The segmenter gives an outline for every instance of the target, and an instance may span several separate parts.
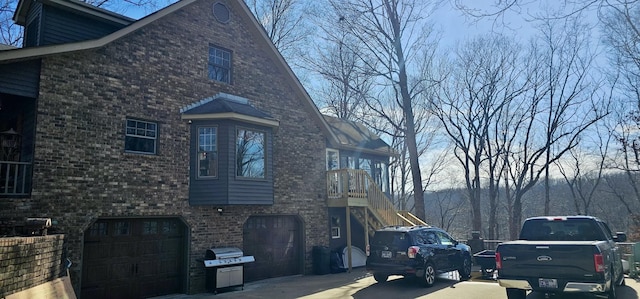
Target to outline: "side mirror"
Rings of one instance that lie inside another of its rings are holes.
[[[616,242],[626,242],[627,238],[626,234],[623,232],[616,232],[616,236],[613,237],[613,240]]]

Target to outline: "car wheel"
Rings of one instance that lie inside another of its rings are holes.
[[[430,287],[434,285],[436,277],[436,270],[434,266],[431,262],[427,262],[425,265],[424,270],[424,276],[423,276],[421,281],[424,287]]]
[[[522,289],[507,288],[506,290],[507,296],[508,299],[525,299],[526,297],[526,291]]]
[[[373,276],[375,280],[379,283],[382,283],[387,281],[389,275],[381,273],[374,273]]]
[[[460,280],[466,280],[470,279],[471,275],[471,270],[472,264],[471,259],[469,256],[465,256],[458,271],[460,278]]]

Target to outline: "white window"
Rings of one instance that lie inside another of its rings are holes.
[[[208,74],[208,78],[214,80],[225,83],[230,84],[231,82],[231,52],[217,47],[211,46],[209,50]]]
[[[126,123],[125,146],[125,151],[130,152],[150,154],[156,154],[157,142],[158,128],[157,123],[139,120],[127,119]]]
[[[217,167],[218,163],[217,148],[217,127],[198,127],[198,157],[197,161],[198,165],[198,178],[212,178],[217,177]]]
[[[331,237],[334,239],[339,239],[340,237],[340,227],[332,227],[331,230]]]
[[[336,170],[340,168],[339,165],[339,161],[340,161],[339,157],[339,153],[337,150],[331,149],[327,149],[326,152],[326,161],[327,163],[326,170]]]

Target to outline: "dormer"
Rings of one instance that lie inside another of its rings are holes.
[[[20,0],[13,18],[14,22],[24,28],[24,47],[31,47],[67,43],[95,39],[105,36],[131,24],[136,20],[79,1],[71,0]]]

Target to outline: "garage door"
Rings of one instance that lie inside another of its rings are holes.
[[[82,278],[82,298],[143,298],[183,292],[184,270],[185,226],[179,219],[110,219],[96,221],[85,233]]]
[[[245,255],[253,255],[255,258],[255,262],[245,264],[245,270],[244,272],[246,281],[254,281],[274,277],[302,274],[302,268],[304,260],[304,256],[302,248],[301,227],[300,221],[294,216],[252,216],[245,222],[243,230],[243,250]]]

